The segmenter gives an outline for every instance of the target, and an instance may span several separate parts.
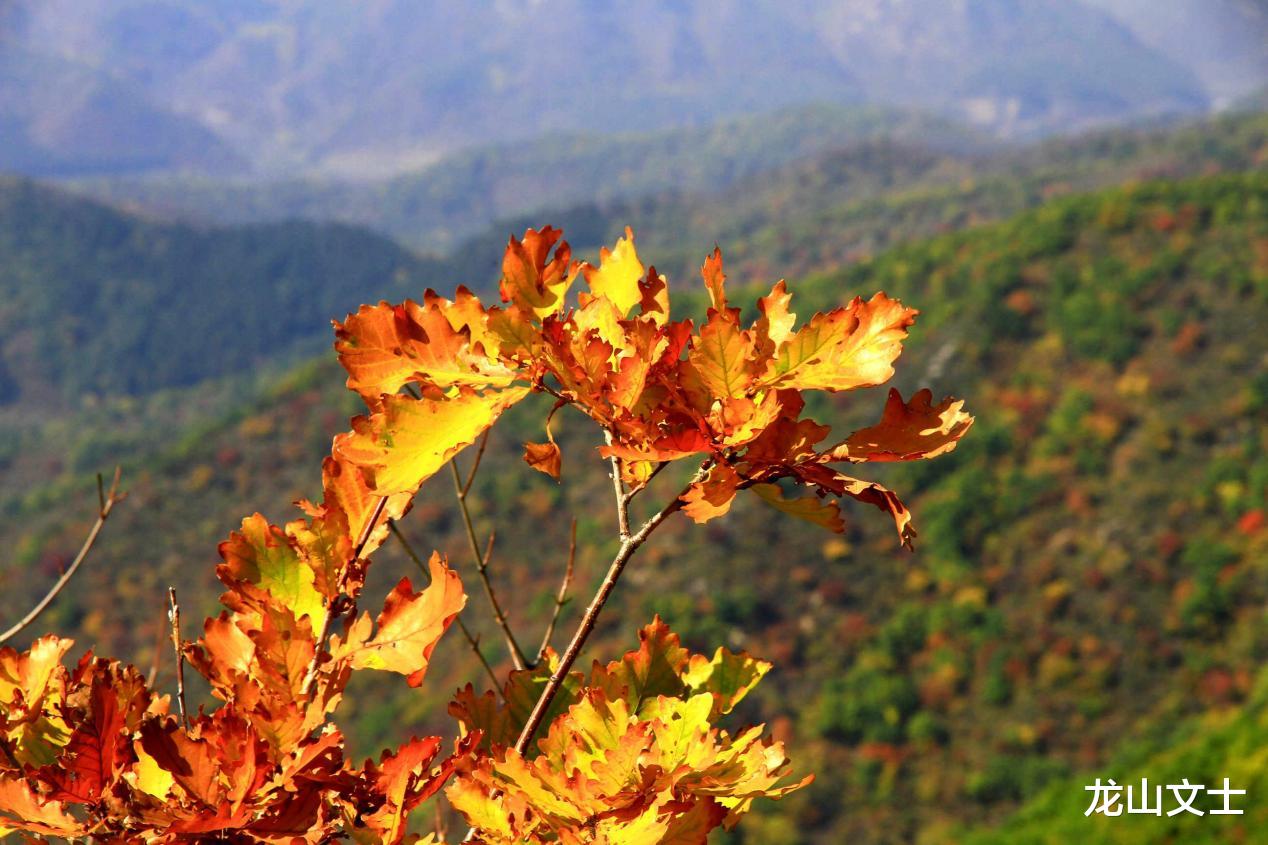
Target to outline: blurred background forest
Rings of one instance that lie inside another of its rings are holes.
[[[741,717],[771,724],[815,785],[759,812],[726,840],[735,843],[1217,843],[1268,840],[1268,212],[1268,5],[1260,0],[714,0],[699,2],[310,0],[0,0],[0,584],[6,625],[37,600],[69,562],[95,512],[94,474],[122,463],[129,492],[88,564],[37,625],[149,667],[164,629],[164,588],[173,583],[191,620],[216,606],[215,547],[251,511],[287,520],[292,500],[318,493],[320,458],[357,408],[332,357],[330,323],[363,303],[467,286],[492,299],[507,235],[551,223],[586,257],[632,224],[642,256],[672,278],[676,309],[704,307],[683,292],[716,242],[737,289],[787,277],[801,315],[882,289],[921,309],[896,386],[964,397],[978,424],[952,456],[883,473],[912,508],[920,534],[915,553],[899,550],[883,517],[852,509],[846,535],[816,534],[749,499],[703,529],[676,517],[632,566],[588,653],[607,658],[631,645],[636,627],[658,612],[695,648],[742,647],[777,664]],[[528,640],[542,631],[567,553],[569,513],[578,515],[578,596],[589,595],[615,543],[605,477],[584,420],[557,420],[566,466],[561,486],[521,463],[522,441],[539,439],[544,404],[518,408],[496,429],[472,496],[480,530],[498,529],[492,574]],[[367,756],[404,729],[453,731],[444,710],[452,690],[481,676],[463,641],[448,637],[421,692],[383,679],[356,679],[346,709],[355,752]],[[1094,778],[1141,779],[1232,784],[1249,791],[1243,817],[1083,817]],[[474,574],[451,488],[438,478],[402,525],[415,546],[443,550],[466,576]],[[844,428],[877,418],[882,391],[826,398],[813,416]],[[474,600],[465,616],[504,670],[485,606]],[[410,565],[389,545],[376,577],[393,583]]]

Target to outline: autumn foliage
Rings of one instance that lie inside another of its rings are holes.
[[[640,261],[630,231],[594,265],[574,260],[559,231],[548,228],[511,240],[502,265],[501,306],[487,307],[465,287],[448,300],[428,290],[421,301],[365,306],[336,328],[338,355],[367,409],[335,443],[322,468],[322,498],[299,503],[303,516],[281,527],[253,514],[220,546],[223,611],[181,648],[183,659],[207,680],[218,703],[187,709],[182,697],[157,693],[134,667],[88,653],[68,667],[70,641],[46,635],[24,652],[0,649],[0,831],[101,841],[398,842],[419,837],[408,825],[410,812],[440,790],[471,827],[468,841],[491,843],[700,843],[717,827],[734,825],[758,798],[777,798],[799,787],[782,747],[757,728],[726,730],[716,726],[771,668],[768,663],[720,648],[713,656],[689,653],[659,618],[642,630],[638,649],[587,672],[573,670],[578,653],[625,564],[658,525],[679,510],[698,523],[718,518],[745,489],[781,511],[839,532],[845,528],[838,500],[850,497],[886,511],[904,545],[915,537],[910,515],[893,491],[842,471],[854,463],[924,459],[952,450],[973,422],[959,402],[891,392],[878,423],[834,441],[829,428],[803,416],[805,390],[843,391],[887,382],[916,312],[880,292],[797,324],[782,280],[757,301],[756,319],[747,326],[728,298],[721,254],[715,250],[701,269],[710,305],[703,324],[671,319],[666,280]],[[369,560],[424,483],[486,432],[506,409],[535,392],[554,397],[542,442],[524,446],[528,465],[558,478],[564,461],[549,428],[557,410],[572,406],[604,432],[617,502],[620,551],[568,648],[511,671],[500,691],[460,690],[450,707],[460,738],[414,737],[375,760],[349,761],[333,716],[354,670],[397,672],[413,687],[422,684],[433,649],[468,600],[457,574],[433,554],[425,588],[403,577],[374,614],[360,610]],[[694,472],[681,491],[639,526],[630,523],[630,503],[662,469],[687,459]]]

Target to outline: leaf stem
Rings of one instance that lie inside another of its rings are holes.
[[[452,459],[449,463],[451,471],[456,495],[471,550],[484,590],[504,639],[515,669],[524,669],[527,665],[527,660],[512,631],[506,616],[502,609],[488,575],[487,570],[492,548],[492,535],[486,552],[481,552],[466,499],[468,493],[460,477],[456,461]]]
[[[38,618],[65,587],[87,557],[104,525],[116,504],[127,496],[118,490],[121,474],[121,467],[116,467],[112,483],[108,491],[103,491],[102,476],[98,475],[99,510],[97,519],[73,561],[40,602],[35,605],[22,619],[0,634],[0,643],[4,643],[19,633]]]

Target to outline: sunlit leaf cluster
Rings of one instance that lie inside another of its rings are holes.
[[[440,737],[411,738],[376,760],[350,761],[333,717],[353,671],[375,669],[398,673],[412,687],[422,684],[436,643],[467,603],[461,582],[439,554],[432,555],[425,589],[402,577],[376,615],[360,610],[369,560],[424,482],[487,431],[505,410],[534,392],[554,396],[544,443],[525,444],[528,464],[557,478],[563,465],[549,422],[562,407],[575,407],[603,430],[621,512],[622,547],[611,581],[658,521],[636,532],[625,525],[629,500],[671,461],[697,461],[695,477],[657,518],[680,510],[698,523],[724,515],[740,490],[749,489],[776,508],[839,532],[845,528],[837,499],[851,497],[887,511],[905,544],[914,535],[907,510],[889,489],[843,473],[836,465],[926,458],[951,450],[973,422],[957,401],[892,392],[879,423],[833,442],[829,428],[802,416],[805,390],[843,391],[885,383],[917,312],[880,293],[798,323],[782,280],[757,302],[757,318],[747,326],[728,298],[720,251],[701,268],[710,306],[703,323],[671,320],[666,280],[642,263],[629,232],[594,265],[574,260],[559,231],[547,228],[511,240],[502,265],[500,306],[487,307],[463,287],[449,301],[428,290],[420,302],[365,306],[336,327],[336,348],[352,388],[367,405],[322,464],[322,499],[299,502],[303,515],[281,527],[253,514],[220,547],[223,612],[207,620],[193,643],[177,638],[180,657],[205,678],[216,701],[187,709],[183,691],[161,693],[133,667],[88,653],[68,668],[70,641],[47,635],[24,652],[0,650],[0,831],[104,841],[400,842],[410,838],[409,813],[449,783],[448,800],[472,827],[470,840],[491,843],[700,843],[718,826],[732,827],[758,798],[777,798],[798,787],[783,747],[752,727],[731,733],[716,726],[771,668],[767,663],[721,649],[712,657],[689,653],[659,618],[640,633],[640,648],[587,674],[570,670],[589,629],[583,626],[563,656],[547,650],[535,666],[512,672],[498,693],[461,689],[450,708],[460,735],[451,754]],[[541,731],[529,715],[542,709]],[[808,492],[787,498],[788,485]]]

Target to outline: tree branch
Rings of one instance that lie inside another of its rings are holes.
[[[577,522],[574,517],[571,524],[571,531],[568,557],[564,576],[556,597],[551,618],[543,636],[542,641],[533,664],[538,665],[542,660],[549,646],[558,620],[563,607],[568,601],[567,594],[573,575],[576,550],[576,540]]]
[[[624,490],[620,473],[620,460],[614,455],[610,458],[611,474],[617,506],[617,513],[619,537],[622,543],[628,542],[630,535],[628,509],[630,498]],[[610,431],[605,430],[605,441],[609,447],[612,443],[612,436]]]
[[[380,497],[355,547],[351,558],[345,566],[339,589],[339,594],[328,603],[321,629],[315,641],[315,650],[305,675],[302,691],[305,696],[310,695],[317,678],[318,668],[325,642],[333,626],[335,619],[342,615],[347,608],[346,597],[343,592],[345,579],[352,564],[360,558],[387,505],[388,497]]]
[[[452,459],[449,463],[451,469],[456,496],[477,570],[496,621],[501,630],[515,669],[524,669],[527,665],[527,660],[510,627],[506,616],[501,607],[487,573],[487,569],[492,547],[490,542],[487,552],[481,553],[470,513],[466,501],[467,495],[460,477],[456,461]]]
[[[110,488],[105,492],[101,474],[97,475],[99,500],[98,518],[71,564],[40,602],[20,620],[0,635],[0,643],[4,643],[19,633],[37,619],[58,595],[74,575],[86,558],[115,505],[127,496],[118,489],[121,476],[121,467],[116,467]]]
[[[623,541],[620,547],[560,661],[536,703],[515,745],[516,752],[523,755],[544,718],[547,711],[592,631],[625,566],[636,551],[665,519],[683,507],[681,493],[649,519],[640,529]],[[618,499],[618,507],[628,507],[628,501],[623,496]],[[692,483],[703,475],[703,467],[697,473]]]
[[[472,465],[468,473],[467,478],[461,489],[461,495],[465,499],[469,492],[475,478],[482,459],[485,453],[492,428],[487,428],[482,436]]]
[[[184,661],[182,637],[181,638],[179,609],[174,588],[169,586],[168,590],[169,608],[168,616],[171,624],[171,637],[176,660],[177,698],[180,716],[185,728],[190,728],[186,708],[183,666]]]

